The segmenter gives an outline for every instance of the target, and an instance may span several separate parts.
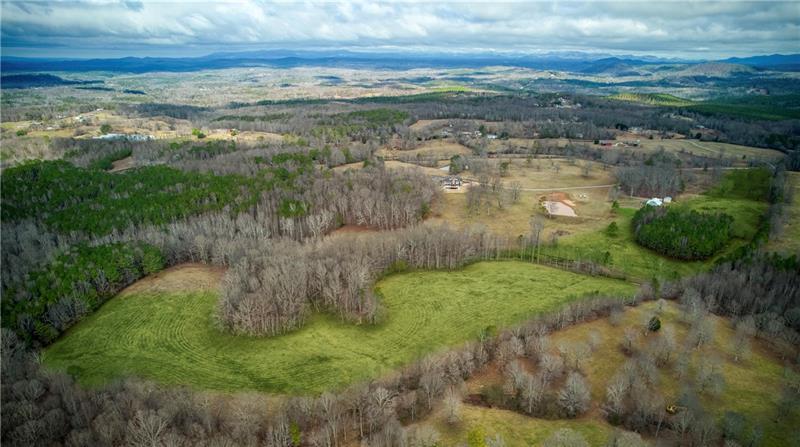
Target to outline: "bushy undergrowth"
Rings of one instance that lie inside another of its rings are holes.
[[[730,238],[730,232],[733,219],[729,215],[722,213],[703,213],[682,208],[669,207],[669,208],[646,206],[635,213],[632,223],[636,239],[639,244],[671,257],[688,260],[698,260],[710,257],[723,248]]]

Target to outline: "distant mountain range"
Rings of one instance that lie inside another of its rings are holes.
[[[531,55],[479,54],[474,55],[430,54],[417,55],[394,53],[321,52],[307,51],[271,50],[264,51],[229,53],[216,53],[200,57],[131,57],[112,59],[49,59],[6,57],[0,58],[0,70],[5,73],[14,72],[79,72],[94,71],[140,73],[160,71],[177,72],[244,67],[263,67],[286,68],[305,66],[394,69],[429,68],[475,68],[489,66],[510,66],[589,74],[598,74],[624,76],[638,74],[637,68],[645,65],[662,64],[680,64],[699,65],[711,62],[730,65],[748,66],[758,70],[800,71],[800,54],[755,56],[744,58],[732,58],[719,61],[694,61],[658,58],[647,56],[614,56],[575,52]]]
[[[17,74],[13,75],[5,75],[0,78],[0,86],[5,89],[10,89],[36,87],[46,87],[70,85],[80,85],[103,84],[103,80],[69,80],[50,74]]]

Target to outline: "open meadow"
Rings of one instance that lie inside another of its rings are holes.
[[[97,385],[132,374],[171,384],[186,384],[194,387],[227,391],[254,390],[275,393],[317,393],[386,374],[430,352],[476,339],[488,327],[508,327],[539,313],[547,312],[588,295],[631,296],[635,287],[622,281],[580,275],[560,270],[519,262],[481,262],[453,272],[422,271],[391,275],[377,284],[385,314],[379,324],[358,326],[338,321],[334,316],[316,314],[304,328],[281,336],[265,338],[230,335],[218,330],[212,317],[218,294],[209,291],[190,293],[181,290],[161,291],[155,294],[146,291],[124,292],[73,328],[68,334],[45,351],[44,362],[50,367],[69,372],[86,384]],[[168,273],[157,281],[170,280]]]

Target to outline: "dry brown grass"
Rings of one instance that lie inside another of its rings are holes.
[[[135,162],[132,156],[129,156],[122,159],[112,162],[112,169],[109,170],[109,172],[118,172],[126,170],[134,167]]]
[[[122,296],[146,294],[150,295],[174,293],[184,293],[210,291],[217,291],[227,268],[196,263],[186,263],[171,267],[146,277],[125,288],[119,295]]]
[[[657,140],[641,139],[638,150],[650,152],[655,152],[662,148],[666,151],[676,153],[682,151],[700,156],[713,157],[723,156],[728,157],[734,157],[741,160],[743,155],[748,159],[758,158],[774,160],[782,158],[784,154],[775,150],[751,147],[725,143],[699,141],[688,139],[671,139]],[[638,148],[632,148],[634,151]]]
[[[473,152],[468,148],[458,143],[448,139],[449,140],[433,140],[426,142],[418,148],[411,150],[394,150],[383,148],[377,151],[376,155],[385,157],[402,156],[436,156],[443,160],[448,159],[455,155],[469,155]]]
[[[554,232],[561,236],[596,231],[608,225],[615,218],[610,212],[611,204],[608,197],[609,188],[568,189],[615,183],[611,171],[603,171],[599,164],[593,164],[589,177],[582,176],[580,164],[574,166],[562,159],[533,160],[530,166],[526,160],[512,159],[508,176],[502,178],[505,188],[510,188],[511,183],[517,182],[524,188],[517,203],[507,202],[502,209],[495,204],[472,214],[467,212],[465,194],[443,194],[433,206],[433,215],[426,223],[436,225],[445,223],[459,227],[467,227],[473,225],[482,225],[494,233],[511,237],[528,234],[530,230],[530,219],[535,215],[544,215],[538,201],[548,191],[525,191],[524,189],[539,189],[557,192],[567,192],[575,204],[574,210],[580,218],[560,218],[546,219],[543,237],[548,239]],[[634,199],[620,199],[621,206],[632,205],[639,201]],[[491,164],[499,165],[504,159],[490,159]],[[552,167],[554,162],[560,168],[558,173]],[[475,177],[471,173],[467,177]]]

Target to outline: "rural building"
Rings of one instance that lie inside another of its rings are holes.
[[[137,142],[153,140],[155,137],[151,135],[127,134],[110,133],[105,135],[97,136],[93,137],[93,139],[103,140],[118,141],[137,141]]]
[[[662,199],[658,198],[651,198],[645,202],[645,205],[659,207],[663,205],[663,203]]]
[[[452,189],[456,190],[460,189],[463,183],[461,178],[457,176],[446,176],[442,181],[442,186],[446,189]]]

